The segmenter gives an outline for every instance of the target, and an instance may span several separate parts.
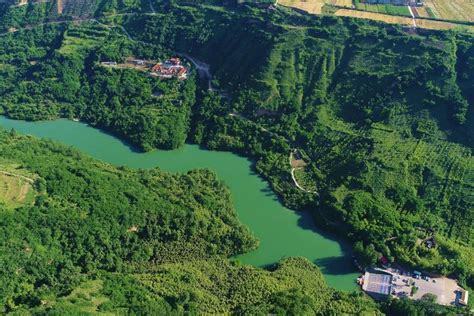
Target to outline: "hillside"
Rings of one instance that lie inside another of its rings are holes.
[[[319,225],[355,241],[354,249],[361,264],[373,264],[382,255],[401,263],[458,278],[463,285],[474,287],[474,194],[474,162],[472,155],[474,140],[474,37],[462,32],[404,31],[401,27],[369,21],[328,17],[317,18],[282,9],[261,8],[253,6],[222,7],[215,4],[194,5],[188,1],[154,1],[153,6],[157,13],[142,14],[110,15],[97,21],[48,25],[6,35],[0,39],[2,68],[1,109],[9,117],[35,120],[62,117],[78,117],[99,127],[107,129],[145,150],[156,148],[177,148],[187,140],[215,149],[234,151],[255,159],[257,171],[267,179],[286,205],[294,209],[311,211]],[[227,98],[204,90],[195,76],[184,83],[155,80],[131,70],[106,69],[97,64],[104,60],[121,60],[131,55],[143,58],[162,58],[178,52],[189,54],[210,64],[215,87],[224,91]],[[301,161],[291,174],[290,153],[295,150]],[[157,100],[151,97],[156,88],[170,97]],[[428,247],[426,240],[436,240],[435,247]]]
[[[91,124],[113,132],[146,151],[157,147],[169,149],[177,148],[183,144],[189,129],[191,107],[195,101],[195,84],[193,79],[182,82],[175,80],[165,82],[131,69],[104,68],[100,62],[122,62],[128,57],[136,55],[142,58],[166,59],[172,56],[171,52],[163,48],[151,48],[133,43],[118,29],[91,21],[78,24],[49,24],[29,32],[23,31],[2,37],[1,61],[6,64],[2,71],[2,82],[0,107],[10,117],[19,119],[38,120],[65,117],[85,120]]]
[[[473,96],[471,91],[473,59],[473,37],[459,33],[425,33],[409,35],[394,27],[360,21],[325,18],[316,20],[293,14],[265,11],[234,14],[211,9],[199,11],[177,9],[178,27],[169,29],[169,42],[210,62],[221,87],[233,96],[230,103],[211,97],[205,97],[194,122],[193,140],[211,147],[236,151],[258,158],[257,170],[268,178],[288,206],[298,209],[312,209],[317,219],[329,228],[361,241],[356,249],[375,249],[366,261],[371,262],[382,254],[411,265],[434,271],[461,276],[472,286],[473,204]],[[305,194],[293,185],[289,172],[288,158],[291,147],[299,150],[308,165],[295,175],[306,187],[317,191],[318,195]],[[153,30],[163,29],[162,19],[148,16],[138,22],[136,17],[127,19],[125,25],[133,32],[135,24],[145,25],[144,40],[155,41]],[[211,29],[214,22],[221,27],[206,38],[181,42],[188,30],[184,25],[198,25],[200,30]],[[423,242],[433,234],[439,245],[434,249],[427,249]],[[238,32],[234,25],[247,25]],[[262,47],[248,52],[244,47]],[[445,256],[454,256],[457,260],[447,261]]]
[[[366,19],[393,24],[397,24],[409,28],[416,28],[440,30],[459,29],[463,29],[474,33],[474,21],[473,14],[474,6],[469,1],[459,0],[448,1],[438,0],[430,0],[422,1],[423,5],[395,5],[390,3],[400,3],[400,1],[371,1],[349,0],[280,0],[278,4],[285,7],[310,14],[343,16],[360,19]]]
[[[8,162],[23,166],[17,173],[29,172],[34,179],[35,199],[34,203],[8,209],[0,203],[0,312],[69,314],[106,312],[111,314],[132,313],[239,313],[272,313],[289,311],[308,314],[323,310],[329,313],[342,313],[377,312],[378,307],[360,295],[340,293],[327,287],[318,268],[303,258],[286,259],[268,271],[229,262],[225,257],[248,251],[256,246],[256,240],[237,220],[227,189],[210,170],[197,170],[180,175],[166,174],[157,169],[136,171],[125,168],[116,168],[84,156],[74,150],[49,142],[0,131],[2,167]]]

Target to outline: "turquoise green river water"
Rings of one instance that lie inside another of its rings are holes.
[[[353,265],[347,246],[330,235],[322,232],[315,227],[310,214],[298,213],[283,207],[267,182],[261,179],[252,169],[252,161],[231,153],[205,150],[195,145],[186,145],[181,149],[170,151],[155,151],[147,153],[140,153],[118,139],[99,130],[82,123],[65,120],[42,122],[30,122],[10,120],[0,116],[0,126],[6,129],[13,128],[21,133],[54,140],[63,144],[72,146],[93,157],[118,166],[122,165],[134,168],[152,168],[156,167],[168,172],[182,172],[196,168],[210,168],[229,186],[240,221],[249,227],[260,241],[260,248],[237,258],[244,263],[260,266],[265,266],[276,262],[283,257],[294,256],[304,256],[319,266],[330,286],[343,290],[352,290],[356,288],[355,280],[358,275]]]

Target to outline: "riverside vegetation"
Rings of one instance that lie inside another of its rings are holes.
[[[371,265],[381,256],[437,273],[456,276],[464,286],[474,287],[474,195],[474,163],[472,156],[474,117],[474,40],[472,35],[455,32],[422,32],[408,35],[399,27],[368,21],[326,17],[316,18],[281,9],[269,10],[251,6],[220,6],[220,1],[210,1],[205,5],[194,5],[189,1],[151,1],[156,13],[144,14],[150,3],[135,3],[129,6],[110,3],[88,13],[101,17],[99,22],[49,24],[0,37],[1,109],[8,117],[34,120],[61,117],[77,117],[114,133],[143,149],[180,147],[186,139],[213,149],[229,150],[255,158],[257,171],[267,179],[286,205],[294,209],[310,211],[321,225],[353,240],[355,253],[362,264]],[[98,62],[105,60],[120,61],[131,55],[146,58],[166,57],[176,51],[186,53],[208,62],[214,75],[213,85],[227,92],[228,99],[203,91],[195,84],[197,75],[184,82],[155,80],[135,71],[102,68]],[[234,273],[248,269],[272,281],[279,270],[268,272],[209,261],[198,265],[193,257],[189,267],[150,266],[150,255],[144,264],[130,264],[135,269],[163,269],[175,277],[183,269],[194,278],[208,265]],[[2,27],[22,27],[30,9],[40,12],[31,18],[40,23],[50,16],[47,5],[3,10]],[[308,302],[304,283],[287,285],[295,290],[276,298],[267,293],[264,312],[277,312],[278,301]],[[292,182],[288,160],[289,153],[296,147],[307,164],[297,175],[305,186],[319,193],[313,194],[298,190]],[[244,229],[240,235],[208,255],[228,255],[248,250],[256,244]],[[181,297],[180,308],[198,308],[214,298],[199,295],[195,297]],[[106,275],[89,287],[101,294],[110,282],[126,281]],[[289,259],[279,265],[284,268],[296,262],[296,267],[308,267],[304,260]],[[235,302],[235,296],[225,311],[251,311]],[[168,282],[151,277],[144,283],[164,287]],[[119,270],[114,262],[113,268],[95,264],[97,270]],[[117,25],[123,26],[138,42],[127,37]],[[433,238],[436,245],[429,249],[424,241]],[[234,241],[244,237],[245,242],[235,249]],[[76,261],[82,272],[88,271],[84,262]],[[361,298],[339,294],[342,300]],[[152,96],[157,90],[165,96],[158,99]],[[153,290],[162,299],[166,290]],[[321,296],[308,306],[313,309]],[[187,219],[178,225],[188,225]],[[165,297],[166,305],[173,301]]]
[[[0,150],[3,161],[14,163],[34,176],[35,202],[14,209],[0,204],[0,311],[5,312],[48,314],[85,314],[99,312],[143,314],[220,313],[279,313],[310,314],[316,311],[332,314],[370,312],[377,312],[378,307],[359,293],[344,293],[328,288],[319,269],[304,258],[286,258],[268,271],[231,262],[224,258],[256,248],[257,240],[237,221],[228,190],[210,170],[196,170],[180,175],[164,173],[157,169],[147,170],[133,170],[123,167],[117,168],[84,156],[75,150],[49,142],[18,135],[13,132],[0,132]]]

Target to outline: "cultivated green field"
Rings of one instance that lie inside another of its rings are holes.
[[[385,14],[396,15],[411,16],[407,6],[399,6],[387,4],[373,4],[361,3],[360,0],[354,0],[354,4],[357,9],[372,12],[380,13]]]

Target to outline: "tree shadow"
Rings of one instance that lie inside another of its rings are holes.
[[[266,186],[263,188],[259,190],[263,193],[264,193],[265,196],[271,198],[273,201],[278,202],[279,202],[279,200],[277,196],[271,188],[267,186]]]
[[[340,256],[336,257],[336,256],[317,259],[314,262],[320,269],[323,274],[330,275],[342,275],[354,273],[358,271],[354,264],[353,265],[350,257],[343,255],[345,256]]]
[[[105,135],[109,137],[112,137],[119,142],[131,152],[134,153],[138,154],[142,154],[146,153],[144,150],[128,141],[122,137],[123,136],[116,133],[115,133],[111,130],[104,128],[100,126],[95,126],[85,123],[90,127],[96,129],[99,133]]]
[[[336,256],[318,259],[314,263],[319,266],[324,274],[335,275],[347,274],[354,273],[358,271],[353,262],[352,255],[352,248],[350,243],[333,233],[325,231],[318,227],[310,211],[301,211],[296,213],[299,215],[298,226],[303,229],[311,231],[321,236],[325,239],[335,242],[339,245],[341,252],[341,256]]]

